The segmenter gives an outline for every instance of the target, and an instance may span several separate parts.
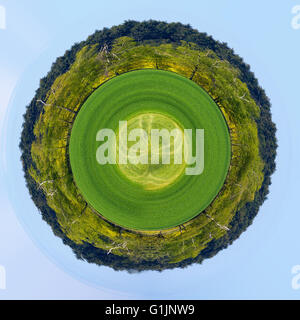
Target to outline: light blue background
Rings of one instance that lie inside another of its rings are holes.
[[[291,268],[300,263],[299,156],[299,123],[300,111],[299,84],[300,66],[299,62],[300,40],[300,30],[295,30],[291,27],[292,7],[300,1],[276,1],[200,0],[104,1],[95,0],[77,1],[0,0],[0,5],[7,7],[7,30],[0,30],[0,122],[1,126],[0,181],[0,264],[7,269],[7,290],[0,290],[0,299],[69,299],[120,299],[124,298],[151,299],[253,299],[300,299],[300,290],[293,290],[291,284],[292,279]],[[55,237],[46,223],[42,221],[26,190],[20,163],[18,145],[23,113],[39,85],[39,79],[46,75],[55,59],[74,43],[83,40],[97,29],[119,24],[128,19],[141,20],[155,19],[170,22],[188,23],[200,31],[206,32],[218,40],[226,42],[249,64],[272,102],[273,120],[277,123],[279,145],[277,161],[277,171],[272,180],[271,192],[251,227],[231,246],[201,265],[194,265],[187,268],[161,272],[146,272],[139,274],[130,274],[88,264],[77,260],[68,247],[62,245],[61,240]]]

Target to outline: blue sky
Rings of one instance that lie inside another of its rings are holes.
[[[108,1],[96,0],[76,1],[0,0],[0,6],[6,7],[6,30],[0,29],[0,183],[0,264],[6,268],[6,290],[0,290],[0,299],[46,299],[120,299],[124,298],[153,299],[252,299],[300,299],[300,290],[294,290],[291,285],[292,277],[291,270],[294,265],[300,264],[300,241],[299,228],[300,224],[299,195],[299,124],[300,112],[299,85],[300,65],[299,61],[300,39],[300,30],[293,29],[291,25],[293,6],[300,4],[300,0],[289,1],[261,1],[215,0],[157,1],[116,0]],[[119,24],[128,19],[143,20],[152,19],[188,23],[200,31],[206,32],[218,40],[226,42],[248,63],[272,102],[273,120],[277,123],[279,145],[277,161],[277,171],[272,180],[271,192],[251,227],[231,246],[203,264],[191,266],[185,269],[135,274],[114,271],[106,267],[98,267],[76,260],[69,248],[62,245],[61,241],[53,235],[50,229],[41,219],[26,190],[20,163],[18,145],[23,113],[39,84],[39,80],[48,72],[53,62],[76,42],[83,40],[97,29]]]

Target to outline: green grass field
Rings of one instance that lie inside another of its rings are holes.
[[[170,72],[149,69],[129,72],[116,77],[100,86],[87,100],[82,107],[75,120],[72,130],[69,149],[71,166],[75,181],[85,200],[99,213],[109,221],[129,229],[142,230],[160,230],[170,228],[186,222],[196,216],[208,206],[219,192],[226,178],[231,157],[230,137],[224,117],[218,107],[203,89],[192,81],[177,74]],[[99,165],[96,159],[96,152],[101,143],[96,141],[97,132],[104,128],[110,128],[117,132],[119,120],[127,120],[132,128],[142,128],[146,130],[166,127],[170,129],[177,127],[183,129],[204,129],[205,134],[204,141],[204,170],[202,174],[193,176],[185,175],[185,165],[172,164],[163,166],[157,165]]]

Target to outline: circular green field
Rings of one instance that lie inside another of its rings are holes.
[[[76,184],[86,201],[100,214],[113,223],[129,229],[142,230],[158,230],[170,228],[186,222],[201,213],[213,200],[223,186],[229,167],[231,156],[230,138],[226,122],[219,108],[204,90],[192,81],[172,72],[149,69],[129,72],[116,77],[101,85],[87,100],[76,117],[71,134],[69,151],[71,167]],[[155,133],[165,129],[177,134],[168,141],[160,138],[158,147],[154,144]],[[108,129],[115,134],[115,139],[99,137],[99,131],[103,129]],[[111,163],[101,163],[101,155],[109,158]],[[108,145],[110,152],[102,152]],[[191,128],[192,136],[185,134]],[[197,154],[197,164],[192,161]],[[196,128],[199,134],[196,140]],[[138,139],[134,133],[139,133]]]

